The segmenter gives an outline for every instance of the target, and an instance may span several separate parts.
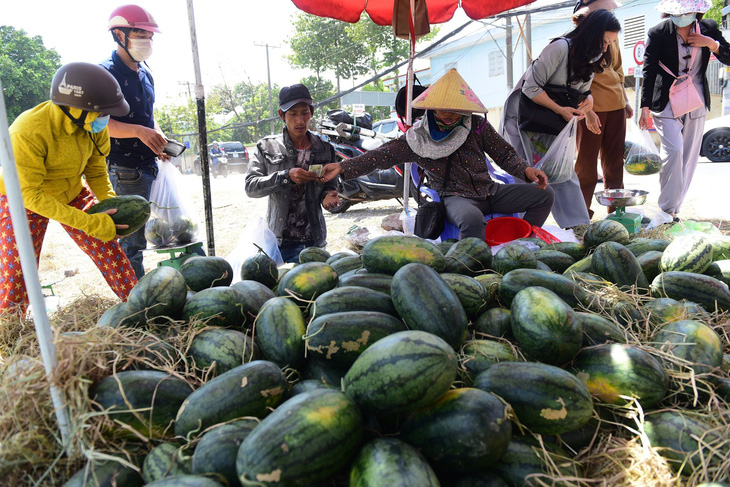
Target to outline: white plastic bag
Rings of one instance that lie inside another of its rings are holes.
[[[257,217],[246,225],[241,232],[237,245],[230,254],[225,257],[234,270],[233,284],[241,280],[241,268],[245,260],[259,252],[259,248],[275,261],[278,267],[284,264],[278,245],[277,239],[274,233],[270,230],[266,221],[263,217]]]
[[[658,173],[661,169],[663,162],[658,149],[647,129],[640,129],[634,121],[627,121],[627,131],[624,148],[624,167],[629,174],[640,175],[646,175]]]
[[[198,237],[198,228],[191,202],[183,193],[181,175],[178,169],[168,161],[157,161],[158,173],[152,185],[150,194],[151,216],[145,227],[145,236],[150,244],[157,248],[172,244],[183,245],[196,241]]]
[[[576,149],[577,133],[577,117],[573,117],[556,137],[546,153],[534,167],[543,171],[548,177],[548,181],[552,184],[564,182],[570,179],[574,171],[574,167],[577,148]]]

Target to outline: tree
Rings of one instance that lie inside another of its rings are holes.
[[[10,26],[0,26],[0,80],[2,84],[9,124],[13,122],[20,113],[48,100],[52,78],[56,70],[61,66],[59,54],[53,49],[46,49],[40,36],[29,38],[24,30],[18,30]]]
[[[712,0],[712,6],[705,14],[702,18],[707,18],[712,19],[716,21],[720,24],[722,23],[722,19],[721,10],[725,5],[725,0]]]
[[[328,98],[336,94],[336,92],[332,82],[314,76],[311,76],[300,79],[300,84],[301,83],[308,87],[315,103]],[[320,118],[325,117],[327,111],[338,107],[338,102],[335,100],[320,107],[315,110],[314,118]]]

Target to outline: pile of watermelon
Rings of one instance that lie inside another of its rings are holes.
[[[624,167],[627,172],[633,175],[649,175],[659,173],[662,167],[663,163],[660,155],[637,144],[627,140],[625,143],[623,158],[624,158]]]
[[[200,382],[191,383],[169,368],[126,369],[97,381],[88,392],[96,407],[95,420],[107,422],[111,437],[146,444],[146,456],[91,462],[65,485],[84,485],[84,478],[117,479],[117,485],[194,486],[435,486],[592,485],[591,449],[601,437],[642,444],[647,454],[660,455],[681,484],[694,485],[710,480],[730,482],[728,407],[730,396],[727,313],[730,308],[730,240],[695,236],[674,239],[631,238],[623,225],[606,219],[590,225],[582,243],[545,244],[533,238],[508,244],[494,254],[484,241],[473,238],[434,244],[413,236],[385,236],[369,241],[360,254],[303,249],[299,265],[279,269],[264,252],[250,258],[236,271],[221,257],[192,257],[178,270],[160,266],[141,279],[127,300],[107,310],[97,324],[103,328],[136,327],[161,338],[195,330],[177,362],[202,371]],[[243,280],[232,285],[233,272],[240,272]]]
[[[192,242],[197,237],[197,226],[191,218],[181,214],[176,214],[171,222],[157,215],[149,219],[145,226],[145,239],[154,247],[162,247],[172,245],[184,245]]]

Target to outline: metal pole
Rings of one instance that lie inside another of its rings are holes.
[[[270,45],[266,44],[266,54],[267,68],[268,90],[268,98],[270,113],[270,117],[273,117],[274,115],[272,100],[272,92],[270,72],[269,51],[269,46]],[[275,130],[274,123],[273,119],[270,122],[270,134],[273,135]]]
[[[506,61],[506,65],[507,85],[508,91],[511,91],[513,87],[513,54],[512,47],[513,43],[512,34],[512,26],[511,17],[506,17],[505,20],[506,33],[505,36],[505,50],[507,58]]]
[[[53,382],[55,370],[58,364],[55,346],[42,292],[34,249],[28,225],[9,134],[5,104],[0,81],[0,164],[2,168],[6,194],[8,200],[12,223],[24,279],[33,313],[33,320],[38,338],[41,354],[50,388],[50,392],[64,448],[69,457],[74,452],[70,441],[68,412],[62,392]]]
[[[210,185],[209,160],[207,145],[207,128],[205,112],[205,97],[201,74],[193,7],[193,0],[187,0],[190,34],[196,82],[196,98],[199,136],[199,146],[201,161],[203,184],[204,206],[208,247],[208,256],[215,256],[215,251],[212,208]]]
[[[414,78],[413,61],[415,54],[415,42],[414,31],[411,27],[409,30],[409,55],[406,81],[407,85],[406,98],[406,125],[410,127],[413,123],[412,119],[411,108]],[[411,163],[409,162],[404,165],[404,173],[403,204],[405,216],[403,230],[406,235],[413,235],[413,229],[409,224],[410,213],[409,208],[410,177]],[[415,0],[410,0],[410,22],[411,26],[415,26]]]

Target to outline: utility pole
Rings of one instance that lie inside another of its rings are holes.
[[[268,97],[270,112],[270,117],[273,118],[274,114],[272,100],[270,71],[269,58],[269,48],[277,48],[281,46],[269,46],[267,42],[267,44],[261,44],[255,43],[255,46],[260,47],[265,47],[266,49],[267,72],[268,82]],[[275,129],[274,124],[274,120],[270,120],[270,131],[273,136]]]
[[[512,37],[512,26],[511,17],[505,17],[505,26],[506,30],[505,37],[505,50],[507,58],[506,61],[506,67],[507,87],[510,92],[513,88],[513,50],[512,46],[513,42]]]

